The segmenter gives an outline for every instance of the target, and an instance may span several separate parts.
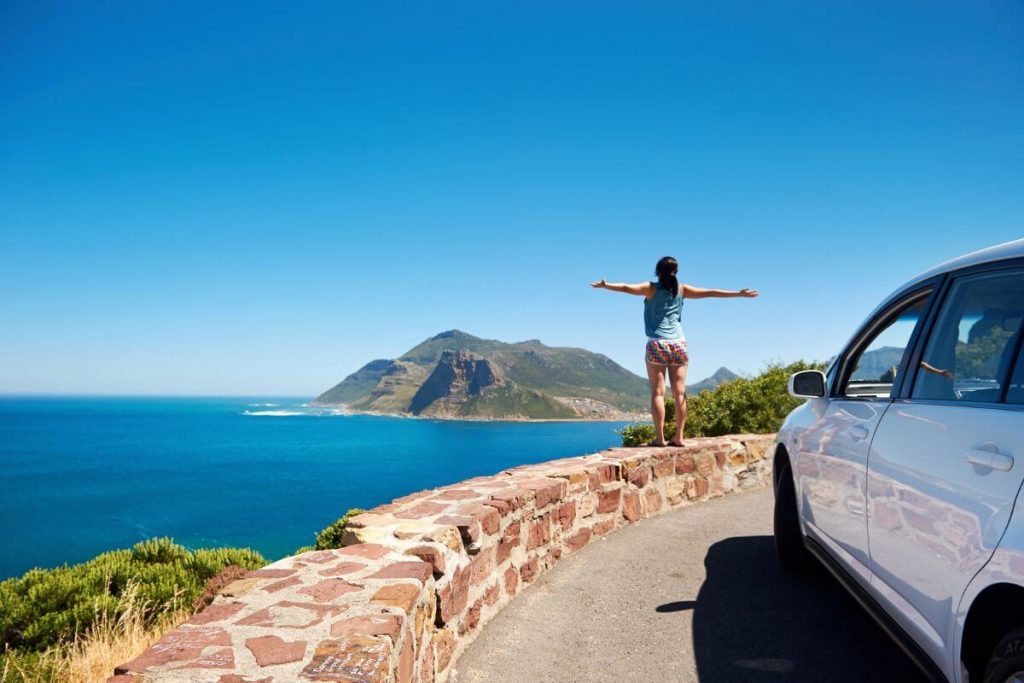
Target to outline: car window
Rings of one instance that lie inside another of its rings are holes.
[[[909,342],[922,314],[927,297],[925,292],[911,302],[897,306],[882,318],[883,322],[856,346],[855,356],[847,365],[853,368],[849,373],[847,382],[840,392],[844,396],[883,398],[890,396]]]
[[[997,402],[1001,399],[1002,385],[1010,371],[1024,313],[1024,271],[1002,271],[959,278],[953,282],[925,347],[911,398],[979,402]]]

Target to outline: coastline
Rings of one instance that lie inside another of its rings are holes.
[[[332,404],[309,402],[305,406],[312,408],[319,408],[339,411],[337,415],[355,415],[431,421],[460,422],[532,423],[611,423],[626,422],[630,423],[644,421],[648,416],[644,413],[625,413],[621,416],[598,418],[579,417],[575,418],[539,418],[515,417],[461,416],[422,415],[414,415],[406,413],[389,413],[376,411],[356,410],[350,410],[346,404]]]

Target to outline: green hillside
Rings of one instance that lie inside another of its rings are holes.
[[[451,330],[432,337],[417,345],[394,361],[373,361],[318,397],[314,403],[322,405],[347,405],[350,409],[400,414],[531,419],[589,417],[613,418],[644,410],[648,401],[647,381],[623,368],[606,356],[577,348],[549,347],[536,340],[513,343],[482,339],[458,330]],[[482,373],[485,380],[473,380],[467,374]],[[424,383],[431,387],[428,393],[419,392]],[[572,403],[565,399],[589,399]]]

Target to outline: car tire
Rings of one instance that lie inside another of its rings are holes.
[[[797,575],[807,574],[814,566],[814,559],[805,546],[798,516],[795,487],[788,463],[783,465],[778,475],[778,483],[775,493],[774,518],[774,535],[776,551],[783,570],[787,573]]]
[[[1024,681],[1024,628],[1015,628],[1007,633],[1001,640],[990,655],[983,680],[984,683],[1005,683],[1009,681]]]

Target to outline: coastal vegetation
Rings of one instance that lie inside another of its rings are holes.
[[[777,431],[788,413],[803,401],[792,397],[787,392],[788,377],[793,373],[805,369],[823,369],[825,364],[805,362],[801,360],[785,365],[778,363],[769,364],[757,376],[732,379],[687,398],[688,415],[685,427],[685,437],[712,436],[743,433],[768,433]],[[628,425],[618,432],[624,446],[638,446],[651,442],[655,437],[654,425],[649,422]],[[675,404],[670,398],[666,403],[666,419],[665,434],[670,438],[675,428]]]
[[[189,550],[167,538],[152,538],[130,548],[106,552],[86,562],[49,569],[33,569],[19,577],[0,581],[0,640],[3,648],[0,665],[3,681],[91,680],[81,669],[91,670],[89,663],[101,657],[102,652],[121,653],[127,643],[139,643],[180,622],[199,606],[209,583],[231,567],[238,572],[263,566],[267,562],[256,550],[229,548]]]

